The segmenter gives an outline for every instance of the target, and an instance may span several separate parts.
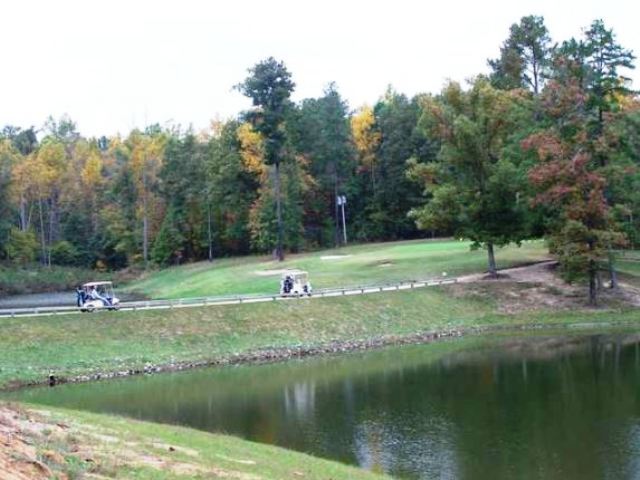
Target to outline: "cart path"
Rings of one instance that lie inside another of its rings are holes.
[[[536,286],[528,290],[529,296],[535,297],[533,302],[552,307],[564,306],[568,308],[576,307],[572,298],[579,297],[578,286],[566,284],[554,271],[557,262],[550,260],[519,267],[500,270],[498,279],[490,279],[486,272],[456,277],[442,277],[386,284],[331,288],[314,291],[312,297],[283,297],[279,295],[234,295],[163,300],[130,301],[121,303],[120,311],[151,310],[163,310],[177,308],[188,308],[224,305],[238,305],[248,303],[261,303],[283,301],[313,300],[319,298],[358,295],[368,295],[383,292],[388,292],[457,284],[459,290],[476,289],[489,284],[504,284],[504,291],[508,291],[508,284],[521,283],[528,283]],[[0,309],[0,317],[67,315],[82,313],[76,306],[52,307],[31,307],[25,308],[10,308]],[[635,306],[640,306],[640,289],[621,284],[624,288],[620,290],[619,295],[626,303]],[[559,291],[562,295],[550,295],[547,290],[551,288]],[[517,302],[512,306],[514,310],[521,309],[522,305]],[[505,312],[511,311],[511,307],[505,308]]]
[[[279,295],[241,295],[174,299],[168,300],[153,300],[122,302],[119,311],[156,310],[179,308],[189,308],[210,306],[231,305],[272,302],[277,301],[297,301],[303,299],[313,299],[331,297],[373,294],[383,292],[397,291],[451,284],[457,283],[457,278],[445,278],[429,279],[418,281],[402,282],[380,285],[374,285],[315,290],[311,296],[293,297],[283,297]],[[75,306],[46,306],[44,307],[10,308],[0,309],[0,318],[13,317],[27,317],[76,314],[85,313]]]

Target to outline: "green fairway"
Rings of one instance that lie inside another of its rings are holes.
[[[487,256],[484,250],[471,251],[469,242],[458,241],[427,241],[423,240],[362,245],[318,252],[288,256],[285,262],[279,263],[270,258],[257,256],[222,259],[212,262],[202,262],[171,268],[150,274],[144,278],[126,286],[126,290],[133,290],[154,298],[172,298],[249,293],[271,294],[279,290],[280,269],[294,268],[308,271],[313,288],[359,285],[439,277],[443,275],[452,276],[486,270]],[[546,259],[548,254],[543,241],[525,242],[521,247],[511,246],[496,251],[499,269],[519,264]]]

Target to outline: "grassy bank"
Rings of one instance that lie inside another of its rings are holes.
[[[142,422],[116,417],[73,411],[0,405],[0,438],[9,448],[0,450],[0,477],[5,478],[81,478],[85,474],[91,474],[93,478],[171,479],[186,478],[287,479],[297,478],[316,479],[363,479],[386,478],[359,469],[270,446],[244,441],[233,437],[211,434],[184,428]]]
[[[277,263],[270,258],[254,256],[216,260],[212,263],[202,262],[171,268],[149,274],[140,280],[127,285],[125,289],[137,291],[152,298],[173,298],[244,293],[260,293],[269,294],[278,290],[281,270],[292,268],[308,271],[314,288],[321,288],[346,285],[358,285],[429,278],[442,275],[444,271],[449,276],[486,271],[487,258],[485,250],[471,251],[469,242],[453,241],[428,241],[422,240],[362,245],[311,253],[288,256],[285,262]],[[499,268],[546,259],[548,254],[543,241],[525,242],[521,247],[511,246],[496,250]]]
[[[23,267],[11,267],[0,265],[0,296],[8,295],[73,290],[76,285],[89,281],[95,278],[97,274],[94,270],[80,268],[55,266],[47,267],[40,265],[31,265]]]
[[[506,315],[497,312],[498,303],[492,293],[465,295],[463,285],[458,286],[373,294],[364,296],[306,299],[281,302],[161,311],[105,312],[97,314],[5,319],[0,320],[0,387],[31,382],[42,382],[51,374],[61,377],[72,377],[102,373],[141,370],[148,366],[227,359],[264,349],[291,349],[317,346],[333,342],[355,342],[388,337],[411,336],[419,332],[501,324],[520,325],[534,323],[606,322],[635,321],[638,311],[624,309],[601,311],[537,311]]]

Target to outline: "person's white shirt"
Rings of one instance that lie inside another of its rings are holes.
[[[97,290],[98,289],[92,288],[90,292],[90,297],[95,300],[96,299],[100,298],[99,297]]]

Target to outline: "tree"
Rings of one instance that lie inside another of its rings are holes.
[[[586,86],[588,96],[586,106],[594,114],[589,126],[589,136],[595,143],[604,131],[607,112],[614,112],[618,109],[621,98],[631,95],[632,91],[628,88],[629,78],[623,76],[618,72],[622,68],[631,69],[635,68],[633,62],[635,58],[631,51],[625,49],[617,43],[613,31],[606,28],[602,20],[595,20],[586,32],[584,45],[586,65],[588,67],[589,81]],[[607,164],[607,156],[595,149],[595,154],[602,167]]]
[[[339,218],[339,207],[337,203],[337,195],[344,195],[351,176],[355,169],[354,154],[348,116],[348,107],[337,90],[336,85],[332,83],[325,89],[323,97],[305,99],[290,117],[289,128],[291,142],[296,152],[307,160],[306,164],[317,185],[311,204],[306,204],[305,226],[307,231],[315,232],[315,242],[321,245],[334,244],[339,246],[342,236],[340,232],[342,228]]]
[[[164,161],[159,175],[160,181],[159,191],[164,199],[166,212],[152,250],[152,257],[157,263],[166,265],[172,261],[180,262],[181,260],[198,259],[202,257],[205,242],[203,226],[205,222],[207,204],[206,193],[206,165],[208,150],[207,144],[199,142],[191,131],[183,136],[176,133],[168,139],[164,152]]]
[[[618,211],[627,210],[630,202],[629,194],[633,190],[616,188],[616,184],[629,178],[631,171],[638,167],[631,157],[623,155],[624,151],[620,147],[626,140],[616,125],[620,116],[625,115],[624,101],[634,95],[628,86],[630,80],[620,74],[620,69],[634,69],[634,54],[617,43],[613,31],[607,28],[602,20],[595,20],[585,32],[582,40],[571,39],[563,44],[556,54],[555,63],[554,82],[548,91],[555,92],[555,99],[565,98],[572,101],[571,95],[563,95],[568,85],[579,92],[581,109],[575,110],[557,102],[555,104],[560,113],[571,112],[574,118],[580,118],[580,122],[573,122],[559,115],[567,125],[571,125],[585,136],[581,145],[596,164],[591,168],[606,179],[606,185],[604,191],[605,199],[609,206]],[[615,268],[615,260],[611,246],[608,247],[608,265],[612,288],[617,288],[617,276]],[[565,141],[571,133],[566,130],[560,134]]]
[[[414,221],[406,216],[409,210],[422,204],[421,188],[418,184],[408,179],[406,173],[408,160],[413,159],[419,163],[434,161],[436,151],[434,137],[429,137],[423,129],[416,127],[421,114],[420,97],[408,98],[389,87],[384,95],[374,106],[375,129],[380,139],[375,154],[376,183],[375,192],[371,187],[370,175],[362,169],[351,186],[352,190],[350,207],[355,228],[355,236],[363,240],[385,240],[415,237],[419,232]]]
[[[161,131],[152,131],[145,133],[134,131],[130,135],[127,142],[130,150],[130,161],[133,178],[137,193],[137,213],[142,222],[142,253],[145,266],[149,264],[150,239],[152,235],[152,221],[158,211],[159,199],[157,191],[158,177],[163,160],[166,137]]]
[[[492,70],[491,79],[494,86],[502,89],[529,88],[537,95],[541,90],[548,73],[551,57],[551,41],[543,17],[537,16],[522,17],[519,24],[513,24],[510,28],[510,34],[501,48],[500,58],[487,61]]]
[[[569,280],[573,280],[583,275],[587,275],[589,286],[589,303],[593,306],[597,305],[597,276],[599,262],[611,245],[624,244],[624,236],[615,230],[610,210],[605,197],[606,178],[594,169],[594,163],[590,155],[580,142],[563,141],[554,131],[549,131],[533,135],[522,144],[524,148],[536,150],[540,164],[532,169],[529,176],[532,182],[539,190],[534,202],[548,205],[560,211],[559,221],[551,233],[551,250],[558,255],[565,277]]]
[[[285,123],[287,111],[290,107],[290,96],[295,86],[288,71],[283,63],[271,57],[259,63],[249,70],[249,75],[242,83],[237,86],[238,90],[251,99],[255,109],[247,112],[246,118],[262,136],[264,140],[264,159],[267,164],[275,166],[275,189],[277,232],[276,250],[275,254],[279,261],[284,260],[283,241],[283,228],[281,198],[280,171],[280,165],[284,157],[283,150],[286,142]]]
[[[381,133],[376,129],[374,113],[372,108],[368,106],[362,106],[351,118],[351,130],[360,165],[360,170],[369,173],[371,180],[371,188],[375,196],[376,184],[376,153],[381,140]]]
[[[10,140],[6,139],[0,139],[0,258],[3,258],[6,252],[5,246],[8,240],[8,236],[12,225],[12,217],[14,217],[14,212],[12,199],[10,194],[12,181],[12,171],[15,164],[20,161],[21,157],[20,153],[14,148]]]
[[[493,246],[502,246],[513,242],[518,243],[527,236],[526,221],[526,202],[520,198],[526,188],[523,176],[504,152],[510,133],[518,128],[519,122],[527,118],[527,97],[522,90],[503,91],[495,89],[484,77],[477,77],[467,92],[455,83],[450,83],[438,98],[424,97],[424,114],[419,123],[429,134],[440,139],[442,143],[437,162],[422,164],[412,161],[409,172],[410,177],[424,185],[427,202],[423,207],[413,209],[411,214],[421,229],[433,228],[452,232],[456,237],[471,239],[474,248],[485,246],[488,253],[488,269],[491,276],[498,276]]]
[[[262,173],[267,170],[262,157],[260,135],[255,132],[248,123],[240,124],[236,121],[228,121],[220,126],[210,140],[210,155],[207,167],[208,224],[211,258],[213,258],[213,242],[218,243],[218,251],[222,253],[245,254],[250,250],[249,211],[256,199]]]

